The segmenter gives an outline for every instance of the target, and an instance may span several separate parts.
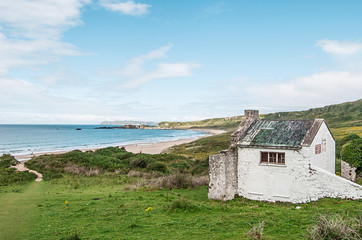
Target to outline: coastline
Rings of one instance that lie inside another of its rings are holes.
[[[167,149],[173,146],[191,142],[208,136],[221,134],[227,132],[223,130],[207,129],[184,129],[187,130],[193,130],[208,133],[204,135],[196,138],[179,139],[175,140],[165,141],[153,143],[139,143],[124,145],[120,145],[117,147],[125,147],[126,151],[135,153],[158,154]],[[49,152],[43,152],[31,154],[26,154],[13,156],[20,162],[31,160],[30,159],[35,156],[39,156],[49,154],[61,154],[69,152],[77,149],[72,149],[74,150],[69,150]],[[107,147],[96,148],[78,149],[79,150],[84,152],[87,151],[93,151]]]

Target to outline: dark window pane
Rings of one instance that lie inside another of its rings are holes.
[[[276,157],[277,153],[270,152],[269,155],[269,162],[272,163],[276,163]]]
[[[283,164],[285,164],[285,153],[278,153],[278,163]]]
[[[261,152],[261,162],[268,162],[268,153],[266,152]]]

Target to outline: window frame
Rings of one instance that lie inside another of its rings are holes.
[[[260,151],[260,164],[280,165],[285,165],[285,152],[272,152]],[[264,160],[267,159],[267,161]],[[267,157],[266,155],[267,153]]]

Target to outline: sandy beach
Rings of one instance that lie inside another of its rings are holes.
[[[204,129],[191,129],[194,130],[201,131],[206,133],[208,134],[197,138],[181,139],[177,140],[160,142],[152,143],[142,143],[126,145],[121,145],[118,147],[125,147],[126,150],[133,153],[137,153],[158,154],[172,146],[178,145],[191,142],[201,138],[207,137],[207,136],[220,134],[225,132],[224,130]],[[26,161],[31,159],[32,157],[37,156],[48,154],[60,154],[65,153],[70,151],[57,151],[55,152],[44,152],[31,154],[27,154],[14,156],[17,160],[22,161]],[[101,148],[93,148],[91,149],[80,149],[78,150],[85,151],[90,151],[99,149]]]

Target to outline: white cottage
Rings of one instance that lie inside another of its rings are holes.
[[[210,179],[208,196],[210,199],[229,200],[239,196],[255,200],[301,203],[312,201],[325,197],[358,199],[362,198],[362,186],[335,175],[335,142],[332,135],[323,119],[305,120],[260,120],[258,110],[246,110],[244,119],[236,130],[231,136],[231,147],[227,150],[222,151],[215,155],[211,155],[209,159],[210,171]]]

